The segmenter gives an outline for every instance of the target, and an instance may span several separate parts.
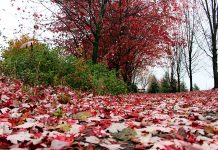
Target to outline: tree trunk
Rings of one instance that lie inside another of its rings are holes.
[[[190,91],[193,91],[193,78],[191,73],[190,76]]]
[[[128,74],[126,72],[123,76],[123,81],[127,84],[128,88],[129,91],[133,90],[131,89],[132,83],[130,79],[129,78]]]
[[[119,78],[120,75],[119,70],[120,72],[120,67],[118,63],[115,65],[116,72],[116,76]]]
[[[193,79],[192,66],[192,50],[189,50],[189,69],[188,67],[189,71],[189,75],[190,85],[190,91],[193,91]]]
[[[125,71],[123,75],[124,82],[128,85],[131,85],[132,83],[132,78],[131,71],[130,67],[128,63],[126,63],[125,67]]]
[[[99,42],[99,33],[100,32],[96,31],[96,35],[93,43],[93,52],[92,57],[92,61],[95,65],[97,62],[98,56]]]
[[[216,1],[212,1],[214,2],[212,6],[212,20],[211,27],[212,25],[211,31],[212,35],[211,33],[212,37],[212,59],[213,67],[214,83],[214,89],[218,88],[218,71],[217,68],[218,70],[217,66],[218,68],[217,64],[218,66],[217,62],[218,64],[217,59],[217,26],[218,28],[217,21],[217,13],[216,6],[217,8],[217,3]]]
[[[176,93],[176,87],[177,89],[176,85],[176,81],[174,77],[174,68],[173,67],[175,66],[171,66],[171,74],[170,81],[171,79],[170,84],[171,93]]]
[[[213,47],[213,59],[212,57],[213,61],[212,59],[213,63],[213,68],[214,82],[214,88],[218,88],[218,72],[217,68],[218,70],[217,61],[217,51],[216,47]]]
[[[92,57],[92,61],[95,65],[97,63],[98,53],[98,43],[95,43],[94,41],[93,46],[93,52]]]
[[[180,92],[181,90],[181,86],[180,77],[180,73],[178,69],[177,74],[177,80],[178,84],[177,87],[177,91]]]

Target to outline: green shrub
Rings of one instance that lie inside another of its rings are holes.
[[[83,59],[77,59],[72,56],[71,56],[67,58],[66,66],[69,66],[67,67],[66,76],[66,80],[67,82],[72,88],[77,89],[88,91],[91,91],[92,89],[92,75],[88,67]]]
[[[13,55],[4,55],[2,65],[3,63],[3,71],[5,75],[8,75],[20,79],[24,82],[31,85],[43,84],[54,85],[54,78],[58,73],[60,68],[59,63],[59,59],[58,54],[55,50],[51,50],[46,46],[41,44],[34,47],[33,50],[29,49],[24,49],[18,53],[16,53]],[[16,49],[13,50],[16,51]]]
[[[160,91],[163,93],[170,93],[171,91],[170,82],[170,78],[168,72],[165,72],[165,74],[163,78],[160,83]]]
[[[186,85],[184,81],[182,83],[181,81],[180,88],[180,92],[187,92],[188,90]]]
[[[125,83],[123,83],[125,82],[116,78],[116,73],[109,73],[108,78],[106,78],[105,83],[109,94],[110,93],[114,95],[125,93],[127,93],[127,87]]]
[[[110,94],[115,95],[125,93],[127,92],[127,87],[125,83],[121,80],[119,80],[116,76],[116,72],[113,70],[109,71],[105,65],[103,64],[92,64],[91,62],[87,62],[88,68],[89,68],[93,78],[92,80],[92,84],[94,89],[96,93],[104,95],[105,94]]]
[[[73,56],[61,56],[58,49],[50,49],[45,45],[39,44],[35,46],[34,45],[33,49],[29,48],[18,50],[14,48],[10,53],[3,53],[3,60],[0,66],[5,75],[17,78],[21,80],[25,83],[31,85],[37,85],[41,84],[52,85],[67,85],[75,89],[85,91],[92,91],[98,94],[104,95],[105,94],[110,94],[114,95],[128,92],[127,91],[127,87],[125,83],[117,78],[115,70],[109,71],[105,65],[101,64],[92,64],[91,62],[87,62],[82,59],[76,58]]]

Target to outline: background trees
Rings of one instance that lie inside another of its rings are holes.
[[[198,25],[199,20],[198,17],[198,12],[199,6],[196,0],[191,0],[193,1],[186,1],[186,5],[182,6],[185,8],[183,10],[185,22],[183,28],[182,27],[184,37],[186,42],[186,46],[184,46],[184,50],[182,51],[184,58],[183,60],[184,66],[189,78],[190,91],[194,90],[193,89],[193,75],[196,71],[198,69],[197,65],[199,60],[199,55],[200,57],[201,53],[197,47],[197,43],[196,41],[198,34],[197,32],[199,28]]]
[[[198,57],[196,52],[193,48],[196,28],[195,24],[198,21],[194,19],[197,12],[194,11],[196,3],[195,0],[180,1],[172,0],[168,1],[164,0],[154,1],[132,0],[102,0],[98,1],[94,0],[82,1],[71,0],[67,1],[53,0],[47,0],[47,2],[51,2],[56,9],[45,8],[53,13],[51,22],[47,22],[47,28],[55,34],[55,42],[76,57],[81,57],[86,60],[92,59],[94,63],[104,62],[110,70],[115,68],[117,77],[124,80],[130,88],[135,82],[139,71],[145,69],[149,66],[156,66],[161,58],[169,57],[170,61],[171,69],[170,73],[171,89],[172,92],[177,90],[180,91],[181,83],[184,67],[190,79],[190,88],[192,91],[192,80],[194,57]],[[45,1],[39,0],[32,0],[41,4]],[[34,13],[34,17],[40,16],[40,14]]]
[[[187,75],[189,79],[189,83],[190,91],[194,90],[193,89],[193,74],[199,69],[198,65],[201,53],[200,49],[197,44],[198,42],[199,32],[198,34],[199,24],[198,26],[199,20],[198,16],[199,10],[199,4],[195,1],[197,0],[184,0],[186,1],[181,1],[181,7],[180,19],[181,19],[175,30],[173,37],[174,37],[174,44],[171,49],[171,56],[169,57],[170,79],[172,81],[177,80],[177,91],[180,91],[181,83],[181,79],[186,75]],[[171,84],[171,88],[174,89],[175,84],[173,81]],[[174,91],[176,90],[171,90]]]
[[[85,50],[90,46],[92,51],[91,56],[93,63],[97,63],[98,56],[99,50],[100,39],[102,31],[105,25],[103,21],[105,21],[105,14],[107,11],[107,5],[109,5],[109,1],[107,0],[94,1],[92,0],[85,0],[79,1],[75,0],[67,1],[55,0],[51,2],[56,3],[59,8],[60,8],[58,13],[53,16],[58,19],[57,20],[53,22],[51,29],[54,33],[55,32],[61,33],[61,37],[65,39],[61,44],[65,44],[61,46],[67,46],[68,50],[69,50],[74,53],[78,53],[77,52],[76,50],[80,47],[83,42],[87,44],[85,48]],[[86,58],[89,53],[90,55],[90,51],[86,52],[84,50]]]
[[[159,90],[163,93],[167,93],[171,91],[170,84],[170,80],[168,72],[165,72],[165,74],[161,81],[160,82],[160,89],[162,90]]]
[[[158,81],[154,75],[151,77],[151,80],[149,86],[147,90],[148,93],[159,93],[160,91],[160,86]]]
[[[148,93],[169,93],[184,92],[188,91],[186,85],[184,81],[180,81],[180,86],[178,89],[178,81],[175,79],[174,78],[172,82],[170,78],[169,72],[165,72],[165,74],[163,78],[159,80],[157,80],[157,78],[153,75],[151,76],[147,90]],[[195,90],[199,90],[199,89],[195,83]]]

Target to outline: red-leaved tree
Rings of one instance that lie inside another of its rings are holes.
[[[49,29],[60,34],[58,41],[62,46],[64,46],[74,54],[78,54],[78,49],[83,48],[83,56],[87,59],[91,58],[94,63],[101,61],[107,62],[110,68],[115,68],[122,76],[125,82],[130,83],[133,81],[135,71],[141,68],[152,64],[157,60],[166,54],[169,54],[169,49],[173,42],[172,40],[173,28],[177,20],[175,13],[177,13],[179,9],[175,0],[143,1],[145,0],[79,0],[71,0],[65,1],[57,0],[51,1],[59,6],[59,12],[55,14],[56,20]]]
[[[59,39],[57,39],[57,42],[66,48],[73,53],[77,55],[79,49],[83,46],[85,51],[83,52],[85,58],[89,58],[91,56],[93,63],[97,63],[99,50],[99,45],[102,34],[101,34],[105,27],[104,21],[108,6],[110,2],[109,0],[72,0],[65,1],[59,0],[50,0],[54,3],[59,7],[59,11],[53,17],[57,18],[51,25],[50,30],[54,32],[59,33]]]
[[[125,82],[130,84],[133,81],[135,73],[138,69],[151,65],[160,58],[166,54],[170,54],[169,49],[173,43],[171,35],[173,31],[174,24],[178,19],[170,13],[174,11],[171,9],[176,7],[175,2],[162,0],[157,2],[131,1],[124,1],[120,0],[119,2],[114,4],[111,8],[110,15],[114,17],[108,17],[109,21],[109,30],[104,33],[102,39],[104,42],[102,43],[108,43],[107,49],[104,51],[106,56],[109,67],[118,69],[116,71],[120,71]],[[105,49],[101,49],[102,51]]]

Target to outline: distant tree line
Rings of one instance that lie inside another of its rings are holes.
[[[149,84],[147,89],[147,93],[170,93],[183,92],[187,92],[188,90],[186,85],[184,81],[181,81],[180,85],[176,79],[170,79],[169,73],[167,71],[164,76],[161,80],[157,80],[157,79],[154,74],[150,79],[150,84]],[[193,90],[200,90],[200,88],[195,84],[194,83]]]

